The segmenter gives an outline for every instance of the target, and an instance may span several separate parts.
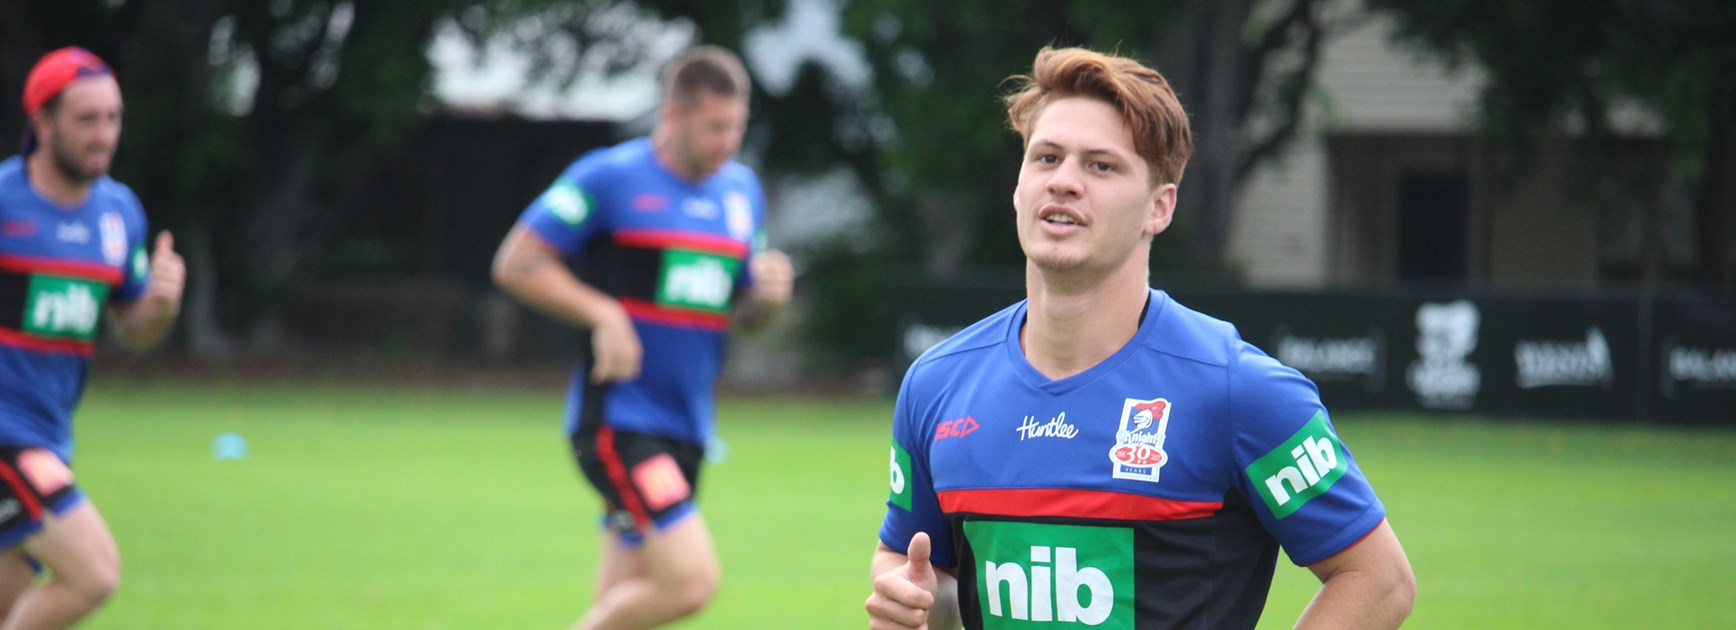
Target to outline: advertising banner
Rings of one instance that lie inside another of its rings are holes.
[[[1736,424],[1736,300],[1659,299],[1653,303],[1650,332],[1655,340],[1654,377],[1648,384],[1655,388],[1656,395],[1647,399],[1650,415],[1664,422]]]
[[[1404,410],[1481,414],[1499,417],[1555,417],[1645,420],[1678,424],[1736,422],[1736,300],[1649,299],[1636,295],[1584,295],[1394,291],[1386,292],[1176,290],[1172,296],[1190,308],[1234,324],[1244,339],[1313,380],[1329,409]],[[973,322],[1023,298],[1023,287],[911,285],[897,288],[898,334],[895,362],[900,372],[923,351]]]

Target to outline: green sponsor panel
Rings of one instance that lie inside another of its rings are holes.
[[[659,305],[716,312],[721,314],[727,310],[736,275],[741,263],[738,259],[724,255],[671,249],[664,252],[656,299]]]
[[[576,226],[581,224],[589,217],[594,206],[594,197],[570,182],[563,179],[553,184],[543,195],[541,201],[555,216],[564,222]]]
[[[30,278],[25,309],[22,320],[22,331],[33,335],[85,341],[94,341],[102,307],[106,302],[109,285],[97,281],[35,274]]]
[[[149,258],[145,250],[144,246],[142,244],[134,246],[131,256],[131,273],[135,280],[143,280],[147,276],[150,269]]]
[[[1310,500],[1327,492],[1349,467],[1342,446],[1330,428],[1323,411],[1318,411],[1314,417],[1289,439],[1252,463],[1245,470],[1251,483],[1275,517],[1281,519],[1299,510]]]
[[[1135,621],[1133,531],[1127,528],[968,520],[963,526],[978,566],[977,595],[985,630],[1073,627],[1132,629]]]
[[[897,506],[907,511],[912,509],[912,494],[910,483],[911,456],[894,441],[891,446],[890,463],[890,492],[888,501]]]

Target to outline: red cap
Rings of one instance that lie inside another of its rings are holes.
[[[29,73],[25,86],[23,99],[24,111],[27,116],[36,113],[45,103],[61,93],[73,82],[79,78],[91,76],[111,75],[112,71],[99,57],[85,49],[77,47],[66,47],[51,52],[43,56]]]
[[[80,47],[66,47],[51,52],[43,56],[29,73],[24,88],[23,105],[26,116],[33,115],[75,81],[83,77],[112,75],[110,68],[96,55]],[[22,153],[28,155],[35,147],[33,128],[27,124],[23,140]]]

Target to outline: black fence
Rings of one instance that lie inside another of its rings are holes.
[[[1736,299],[1628,294],[1574,295],[1429,291],[1394,292],[1207,290],[1171,290],[1171,294],[1189,307],[1236,324],[1243,338],[1315,380],[1329,409],[1463,411],[1499,416],[1548,416],[1624,419],[1676,424],[1736,424]],[[906,367],[919,353],[962,327],[1024,297],[1022,287],[912,283],[895,288],[897,365]]]

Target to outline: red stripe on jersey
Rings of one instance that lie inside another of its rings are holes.
[[[42,507],[32,488],[27,487],[16,469],[8,465],[4,461],[0,461],[0,478],[11,490],[13,494],[18,500],[31,520],[37,521],[42,519]]]
[[[644,528],[650,526],[650,516],[639,499],[639,495],[628,479],[624,463],[615,448],[615,434],[607,425],[599,428],[597,439],[598,454],[613,485],[624,503],[623,507],[631,514],[639,527]]]
[[[94,354],[95,342],[86,341],[38,337],[16,330],[0,327],[0,345],[41,352],[64,353],[88,357]]]
[[[614,243],[623,246],[662,249],[676,249],[724,255],[740,259],[747,255],[749,247],[745,243],[726,237],[666,230],[620,230],[614,233]]]
[[[712,312],[666,307],[635,299],[622,297],[618,300],[632,319],[646,322],[686,328],[697,328],[711,331],[722,332],[727,330],[730,322],[728,316]]]
[[[118,284],[123,278],[120,268],[97,263],[27,256],[9,255],[0,255],[0,271],[9,271],[25,274],[43,274],[99,281],[111,285]]]
[[[1069,517],[1114,520],[1178,520],[1209,517],[1222,509],[1222,502],[1180,501],[1119,492],[1063,489],[981,489],[942,491],[937,493],[942,510],[949,513],[958,512],[1021,517]]]

